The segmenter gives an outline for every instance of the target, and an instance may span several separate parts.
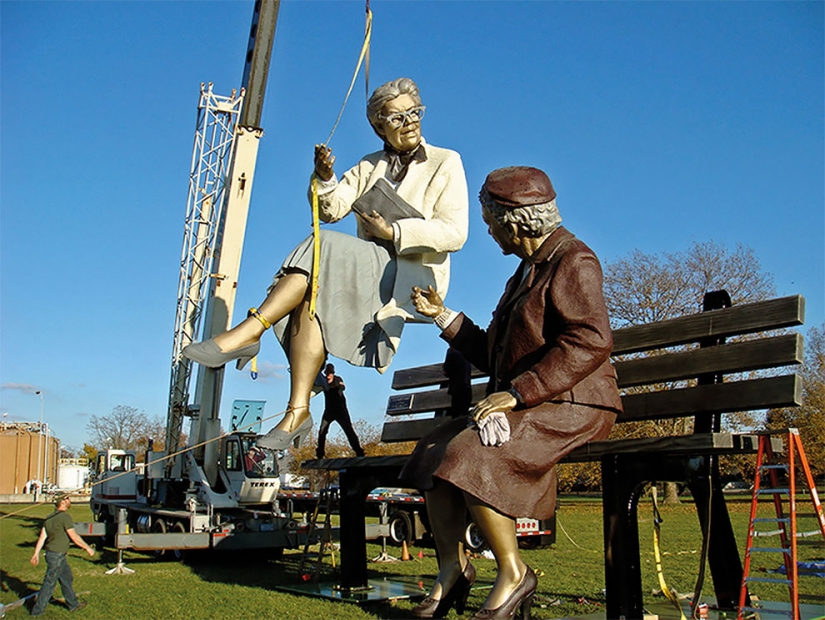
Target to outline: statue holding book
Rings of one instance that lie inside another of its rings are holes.
[[[449,285],[449,253],[459,250],[468,238],[468,200],[466,180],[460,156],[454,151],[429,145],[422,137],[421,123],[425,110],[416,85],[410,78],[399,78],[377,88],[368,101],[367,115],[372,128],[384,144],[382,149],[364,157],[338,180],[333,170],[334,158],[330,149],[322,144],[315,147],[315,177],[320,217],[324,222],[335,223],[354,210],[358,220],[357,237],[326,229],[320,232],[320,263],[315,319],[308,314],[313,257],[313,237],[309,237],[292,250],[275,275],[264,301],[236,326],[215,338],[185,347],[183,355],[203,365],[216,368],[236,359],[240,369],[259,352],[261,335],[271,326],[284,349],[290,364],[290,396],[284,418],[268,434],[258,440],[259,446],[279,451],[304,440],[312,426],[309,404],[314,381],[329,354],[354,364],[385,371],[398,348],[405,323],[432,321],[417,312],[408,293],[414,285],[425,290],[431,285],[443,298]]]

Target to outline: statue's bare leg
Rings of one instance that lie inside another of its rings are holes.
[[[275,428],[289,433],[310,416],[309,403],[313,386],[326,357],[322,333],[318,321],[309,318],[309,300],[304,300],[293,310],[290,320],[290,348],[289,357],[291,388],[287,414]]]
[[[288,273],[281,277],[258,308],[259,313],[270,323],[275,323],[297,308],[304,300],[308,286],[308,277],[302,273]],[[256,317],[249,317],[228,331],[214,337],[215,344],[223,351],[235,350],[259,340],[265,330],[263,325]]]
[[[434,489],[425,492],[425,500],[430,526],[439,560],[439,573],[429,597],[440,600],[452,588],[466,565],[463,540],[465,525],[466,506],[462,492],[453,485],[442,480],[437,480]]]
[[[483,502],[465,493],[465,499],[474,523],[479,527],[497,562],[498,573],[492,589],[483,607],[487,609],[497,609],[506,601],[525,575],[527,568],[521,559],[518,550],[515,520],[502,514]]]

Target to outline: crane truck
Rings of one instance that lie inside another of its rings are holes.
[[[229,434],[222,433],[219,412],[224,369],[198,368],[194,399],[189,399],[193,364],[181,354],[183,348],[198,338],[209,338],[230,328],[259,142],[262,136],[261,115],[280,0],[256,0],[241,87],[229,96],[216,95],[211,84],[201,85],[180,272],[165,443],[162,450],[154,450],[152,444],[140,464],[134,451],[106,450],[99,453],[94,469],[94,483],[90,505],[96,522],[77,529],[83,535],[105,535],[116,549],[152,550],[161,553],[191,549],[250,549],[279,551],[304,544],[306,532],[292,517],[293,512],[307,509],[296,504],[314,501],[310,494],[290,493],[286,501],[279,495],[280,483],[277,454],[255,447],[261,416],[254,417],[253,400],[234,418]],[[188,445],[182,446],[183,423],[189,418]]]

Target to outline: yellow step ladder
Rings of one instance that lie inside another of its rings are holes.
[[[797,428],[790,428],[783,431],[775,431],[762,434],[759,439],[754,482],[739,604],[738,620],[764,612],[784,613],[795,620],[800,619],[797,547],[800,541],[819,535],[825,540],[825,516]],[[746,606],[748,595],[748,584],[756,582],[787,584],[790,596],[790,612]],[[754,553],[782,553],[785,570],[785,578],[753,577],[749,575],[751,560]],[[796,496],[797,491],[796,478],[797,468],[802,470],[814,510],[814,514],[798,514]],[[771,494],[776,516],[768,518],[756,517],[759,497]],[[774,453],[771,444],[771,434],[784,433],[786,440],[785,459]],[[800,532],[797,527],[799,519],[808,519],[812,517],[818,522],[818,530]],[[754,546],[754,539],[779,536],[780,547],[768,547]],[[758,524],[768,524],[774,529],[757,529]],[[763,486],[763,477],[767,478],[767,486]],[[785,511],[785,500],[788,506]]]

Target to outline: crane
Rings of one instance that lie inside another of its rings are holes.
[[[255,4],[241,87],[227,98],[213,94],[212,85],[201,86],[197,128],[191,168],[178,291],[167,424],[166,449],[169,454],[179,451],[184,416],[193,417],[190,442],[200,446],[193,457],[204,467],[208,481],[216,481],[217,444],[212,440],[220,434],[219,411],[224,369],[199,368],[193,406],[189,404],[192,362],[181,355],[183,348],[195,340],[201,330],[204,340],[228,329],[232,315],[259,143],[263,133],[261,119],[270,59],[281,0],[257,0]],[[170,460],[167,464],[167,474],[174,463]]]

